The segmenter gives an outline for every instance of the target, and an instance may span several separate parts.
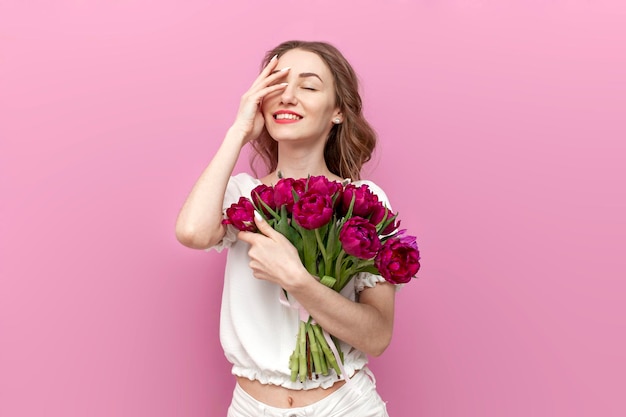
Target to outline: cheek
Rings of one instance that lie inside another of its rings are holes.
[[[276,102],[280,100],[280,94],[276,92],[274,92],[263,97],[261,104],[260,110],[263,112],[268,111],[276,104]]]
[[[334,107],[331,102],[327,101],[328,100],[319,101],[311,104],[309,107],[310,111],[315,113],[319,117],[326,118],[333,114],[334,110]]]
[[[260,108],[261,114],[266,123],[266,126],[268,121],[273,120],[272,112],[268,109],[270,108],[268,106],[266,110],[263,106]]]
[[[324,113],[328,115],[330,115],[334,114],[337,108],[337,106],[335,102],[334,97],[329,97],[324,104]]]
[[[271,103],[275,103],[280,100],[281,92],[279,91],[275,91],[272,93],[266,94],[263,98],[262,104]]]

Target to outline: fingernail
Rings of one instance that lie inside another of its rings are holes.
[[[292,67],[287,67],[280,69],[279,72],[283,72],[288,70]]]
[[[278,85],[282,86],[286,86],[289,84],[285,82],[286,83],[281,83]]]
[[[278,54],[274,55],[271,59],[270,62],[274,61],[278,56]]]
[[[255,210],[254,213],[254,217],[258,220],[263,220],[263,219],[259,212]]]

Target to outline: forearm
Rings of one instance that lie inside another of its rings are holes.
[[[179,213],[176,224],[176,235],[178,240],[186,246],[194,248],[206,248],[214,245],[223,237],[225,228],[221,223],[222,219],[223,201],[228,181],[240,154],[244,136],[236,130],[231,128],[226,135],[221,145],[209,164],[202,173],[194,185]]]
[[[261,233],[239,231],[238,239],[249,244],[248,255],[250,259],[249,265],[255,278],[272,282],[286,290],[290,296],[295,298],[326,331],[365,353],[376,356],[381,354],[390,343],[393,327],[395,287],[385,282],[366,289],[360,293],[359,302],[351,301],[339,293],[323,285],[305,269],[296,249],[287,238],[275,230],[259,216],[255,216],[255,223]]]
[[[390,342],[393,328],[393,321],[395,289],[391,285],[382,283],[373,288],[364,290],[361,294],[361,302],[352,301],[335,291],[321,284],[307,273],[308,279],[306,276],[296,284],[288,291],[326,331],[365,353],[375,356],[381,355]]]

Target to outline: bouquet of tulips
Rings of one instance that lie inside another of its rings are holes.
[[[281,178],[274,186],[260,185],[252,190],[250,199],[243,197],[226,209],[226,216],[223,222],[243,231],[258,231],[254,222],[254,211],[258,211],[272,227],[287,238],[296,248],[307,271],[320,279],[321,284],[340,292],[357,273],[368,272],[383,276],[387,282],[395,284],[410,282],[420,268],[419,253],[415,237],[406,235],[404,230],[399,230],[397,216],[384,206],[366,184],[358,186],[348,182],[331,181],[322,176],[312,176],[304,179]],[[292,381],[310,379],[317,375],[327,375],[332,368],[339,378],[342,374],[343,354],[336,339],[325,331],[306,313],[301,318],[294,351],[289,360]]]

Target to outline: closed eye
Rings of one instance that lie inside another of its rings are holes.
[[[303,89],[312,91],[316,91],[316,89],[312,87],[302,87]]]

